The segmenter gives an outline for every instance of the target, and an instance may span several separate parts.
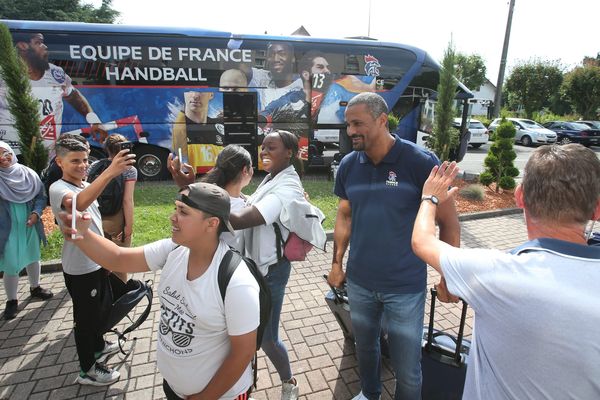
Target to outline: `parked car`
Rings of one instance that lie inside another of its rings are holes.
[[[587,146],[600,144],[600,129],[595,129],[591,128],[586,124],[578,122],[550,121],[543,125],[556,132],[558,136],[558,143],[565,144],[572,143],[580,143]]]
[[[525,146],[530,146],[534,144],[548,144],[555,143],[557,139],[557,134],[532,120],[517,118],[505,118],[515,126],[516,131],[515,138],[515,142],[519,142]],[[490,134],[495,131],[495,130],[501,122],[503,118],[497,118],[489,125],[488,130]]]
[[[576,122],[585,124],[594,129],[600,129],[600,121],[582,120],[581,120],[576,121]]]
[[[467,130],[470,132],[470,138],[468,144],[474,148],[478,148],[482,145],[488,142],[489,138],[488,132],[485,126],[479,120],[475,119],[469,119]],[[454,127],[459,128],[462,120],[461,118],[455,118],[453,124]]]

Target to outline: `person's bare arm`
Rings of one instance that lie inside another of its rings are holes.
[[[263,216],[258,209],[254,206],[250,206],[242,209],[236,212],[230,212],[230,222],[232,226],[235,230],[239,230],[257,226],[266,224],[266,222]]]
[[[229,353],[217,371],[203,391],[185,398],[189,400],[199,400],[218,399],[238,381],[244,371],[251,361],[255,353],[256,343],[256,330],[246,334],[237,336],[229,336],[231,347]]]
[[[132,248],[120,247],[111,241],[93,232],[88,229],[92,221],[89,213],[78,213],[77,228],[75,231],[71,229],[71,213],[63,211],[57,216],[62,220],[61,230],[66,240],[70,240],[81,249],[83,253],[96,263],[100,265],[109,267],[111,271],[120,272],[145,272],[150,270],[145,258],[143,247],[136,247]],[[73,233],[77,234],[76,239],[70,239]],[[68,209],[71,210],[70,203]]]
[[[102,192],[108,183],[114,178],[118,176],[135,163],[135,154],[128,154],[129,150],[121,150],[113,159],[110,166],[105,169],[94,181],[77,195],[77,211],[85,211],[98,197]],[[64,209],[70,210],[70,203],[73,194],[69,193],[63,197],[62,205]]]
[[[424,261],[442,274],[440,262],[440,254],[443,247],[450,245],[460,245],[460,232],[452,222],[451,217],[454,205],[442,211],[446,223],[444,237],[450,244],[437,238],[435,222],[436,218],[437,208],[448,202],[452,202],[451,198],[458,188],[447,190],[458,172],[455,162],[449,164],[445,161],[440,167],[436,166],[431,171],[430,175],[424,185],[422,192],[423,196],[434,195],[439,199],[440,205],[437,206],[430,201],[422,201],[414,225],[412,239],[412,247],[415,254]],[[442,236],[442,226],[440,226],[440,236]]]
[[[85,97],[77,89],[73,89],[70,95],[64,97],[65,100],[82,115],[84,116],[91,127],[91,133],[94,139],[100,143],[103,143],[108,135],[97,115],[94,112],[91,106]]]
[[[89,113],[93,112],[93,110],[86,98],[76,89],[73,89],[69,95],[64,97],[65,102],[66,101],[82,115],[85,116]]]
[[[124,182],[124,186],[123,203],[122,202],[124,217],[124,236],[125,236],[122,240],[132,236],[134,220],[134,193],[136,181],[134,180],[129,180]]]
[[[345,273],[342,265],[343,259],[349,243],[351,231],[351,208],[350,201],[346,199],[340,199],[339,202],[334,229],[333,237],[334,241],[333,248],[333,254],[332,265],[327,280],[330,285],[336,287],[341,287],[345,280]]]

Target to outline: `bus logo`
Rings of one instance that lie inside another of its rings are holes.
[[[365,63],[364,70],[366,75],[369,76],[379,76],[379,69],[381,66],[377,58],[371,55],[365,55],[364,58]]]

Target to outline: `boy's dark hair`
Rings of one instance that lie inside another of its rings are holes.
[[[299,147],[298,140],[298,136],[295,134],[288,131],[282,130],[277,131],[281,139],[284,146],[287,150],[291,150],[292,154],[292,160],[294,160],[297,156],[298,151]]]
[[[77,152],[84,151],[89,152],[90,148],[89,144],[86,139],[79,135],[71,134],[61,134],[55,144],[55,149],[57,157],[62,157],[71,152]]]
[[[238,145],[227,145],[216,158],[215,166],[200,180],[207,183],[211,183],[223,188],[228,184],[235,181],[239,178],[243,168],[251,168],[252,164],[251,157],[247,150]]]
[[[107,152],[109,157],[113,157],[118,154],[121,149],[120,144],[127,141],[126,137],[120,134],[110,134],[106,139],[104,146],[105,151]]]

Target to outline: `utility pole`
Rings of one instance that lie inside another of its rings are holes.
[[[506,63],[509,41],[515,0],[510,0],[509,10],[506,28],[504,41],[497,83],[496,88],[496,92],[494,100],[494,105],[493,118],[498,117],[501,108],[502,90],[504,78]]]
[[[371,18],[371,0],[369,0],[369,4],[368,21],[368,32],[367,37],[371,38],[370,37],[370,36]]]

